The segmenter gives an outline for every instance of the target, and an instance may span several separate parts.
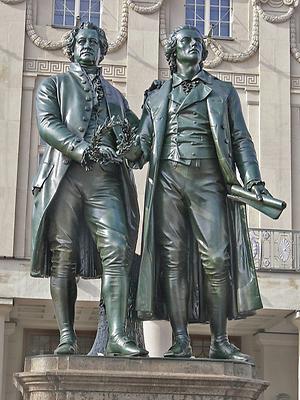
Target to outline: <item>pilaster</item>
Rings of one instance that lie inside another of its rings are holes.
[[[139,116],[141,115],[141,107],[143,100],[144,91],[150,86],[154,79],[158,79],[159,55],[159,48],[160,44],[159,37],[159,18],[160,10],[153,14],[140,14],[130,9],[129,14],[128,29],[127,52],[127,91],[126,96],[131,109]],[[144,191],[147,171],[147,167],[142,170],[135,172],[141,216],[142,221],[143,213]],[[138,246],[139,248],[141,235],[139,235],[139,241]],[[135,1],[136,4],[146,2]]]
[[[172,333],[171,326],[169,321],[145,321],[143,324],[144,330],[144,334],[145,346],[149,353],[149,357],[162,357],[164,353],[171,347],[172,343]]]
[[[15,5],[11,5],[0,2],[0,14],[3,22],[0,26],[0,35],[1,39],[0,54],[0,88],[1,92],[0,115],[0,146],[1,150],[0,165],[0,208],[1,212],[0,217],[1,232],[0,237],[0,256],[13,257],[13,251],[15,224],[16,191],[17,187],[17,176],[19,145],[22,89],[22,81],[24,50],[25,30],[26,2]]]
[[[7,298],[0,298],[0,398],[3,399],[5,398],[5,381],[4,377],[5,365],[5,334],[6,322],[8,318],[10,312],[13,306],[13,299]]]
[[[284,211],[284,217],[278,221],[274,221],[267,217],[261,215],[260,220],[260,226],[265,228],[286,229],[292,229],[292,218],[291,195],[292,191],[291,182],[291,123],[290,100],[290,36],[289,21],[278,24],[268,22],[260,16],[259,49],[260,94],[260,114],[259,119],[260,123],[259,152],[260,164],[263,177],[268,187],[273,195],[286,201],[289,207]]]
[[[16,220],[14,242],[14,256],[17,257],[22,258],[30,256],[30,246],[31,244],[27,237],[31,227],[31,213],[29,212],[29,206],[32,195],[27,183],[30,183],[33,172],[36,168],[38,160],[37,161],[38,134],[35,138],[33,135],[32,122],[34,106],[34,99],[33,97],[37,74],[31,74],[27,73],[23,78],[22,105],[20,133],[18,170],[17,183],[16,214]]]
[[[292,319],[293,324],[297,327],[298,331],[298,400],[300,400],[300,310],[298,311],[297,311],[293,320]]]
[[[286,333],[273,333],[263,332],[255,335],[257,346],[258,344],[258,356],[261,358],[258,360],[260,368],[259,373],[260,377],[270,382],[270,386],[264,395],[264,400],[272,400],[282,393],[285,393],[289,395],[291,399],[296,398],[297,388],[297,374],[296,370],[297,360],[296,352],[297,344],[297,335]],[[289,370],[288,374],[283,372]]]

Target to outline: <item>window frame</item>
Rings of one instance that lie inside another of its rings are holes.
[[[52,27],[55,28],[61,29],[65,29],[69,30],[75,27],[76,23],[76,16],[80,16],[80,1],[82,0],[74,0],[74,24],[73,26],[69,25],[62,25],[55,23],[55,1],[57,0],[53,0],[52,3]],[[98,27],[101,27],[102,23],[103,4],[103,0],[99,0],[100,2],[99,23]],[[87,13],[88,13],[88,20],[90,20],[91,11],[90,7]],[[65,8],[63,11],[65,17],[65,10],[66,12]],[[64,4],[66,0],[63,0]]]
[[[210,16],[211,12],[211,0],[204,0],[204,29],[204,33],[203,31],[204,36],[207,36],[211,27],[211,20]],[[232,30],[233,4],[233,0],[229,0],[229,23],[228,21],[229,29],[229,36],[213,35],[211,36],[214,38],[225,40],[232,40]],[[187,5],[187,0],[185,0],[185,11],[188,4]],[[195,0],[195,9],[197,6],[197,0]],[[221,5],[221,4],[219,4],[218,8],[220,11]],[[221,23],[220,19],[217,25],[217,26]],[[195,17],[193,25],[195,25]],[[186,17],[185,20],[186,22]]]
[[[37,355],[48,355],[53,354],[53,352],[59,343],[59,333],[58,329],[52,328],[32,328],[24,328],[23,343],[23,361],[27,357],[31,357]],[[77,338],[79,343],[79,351],[81,349],[78,355],[85,355],[87,351],[84,351],[92,348],[96,334],[97,328],[95,330],[89,329],[88,330],[78,329],[76,331]],[[50,346],[49,352],[39,351],[38,354],[31,351],[32,347],[29,347],[33,336],[35,336],[40,338],[44,337],[48,338]],[[84,350],[80,343],[81,341],[85,341],[84,345],[85,343],[86,348]],[[87,342],[90,342],[90,345],[86,345]]]

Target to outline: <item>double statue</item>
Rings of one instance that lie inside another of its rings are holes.
[[[74,314],[77,291],[76,276],[102,278],[102,295],[108,320],[109,334],[106,355],[129,356],[145,356],[149,353],[125,335],[130,269],[135,251],[139,221],[137,198],[131,167],[140,167],[149,162],[145,199],[142,253],[135,309],[140,319],[170,319],[174,340],[172,347],[165,353],[164,357],[192,357],[192,352],[187,327],[189,322],[209,322],[211,330],[210,358],[251,361],[250,357],[230,343],[227,336],[227,319],[245,316],[262,307],[247,228],[245,205],[226,196],[233,185],[240,185],[235,173],[237,168],[246,190],[256,198],[258,206],[264,203],[263,197],[270,197],[261,178],[254,146],[244,121],[237,92],[231,84],[219,80],[202,69],[207,52],[202,36],[196,28],[191,26],[178,27],[170,36],[166,46],[166,57],[170,67],[171,79],[164,82],[155,81],[146,93],[141,120],[137,118],[120,92],[104,79],[98,66],[105,56],[108,46],[104,31],[89,22],[71,30],[66,43],[66,51],[71,61],[69,72],[45,79],[37,92],[37,122],[41,138],[48,144],[33,185],[34,201],[32,232],[32,277],[50,277],[50,289],[60,333],[60,342],[54,354],[74,354],[78,350],[74,328]]]

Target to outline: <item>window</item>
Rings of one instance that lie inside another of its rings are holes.
[[[54,0],[54,15],[53,22],[54,26],[71,28],[76,25],[76,17],[80,15],[80,20],[83,22],[89,21],[93,23],[98,26],[102,25],[101,24],[101,15],[102,7],[101,0]]]
[[[31,356],[45,354],[52,354],[59,343],[59,334],[58,330],[24,329],[24,352],[25,356]],[[79,354],[87,354],[91,349],[93,345],[95,338],[96,333],[89,331],[76,331],[77,338],[79,350]]]
[[[231,0],[186,0],[186,23],[197,27],[203,35],[207,35],[212,27],[212,35],[215,37],[231,37]]]

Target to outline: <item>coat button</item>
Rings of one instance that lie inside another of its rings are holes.
[[[194,110],[193,115],[197,115],[197,111],[196,113]]]
[[[86,84],[86,80],[82,80],[81,82],[82,84]]]
[[[85,98],[86,101],[90,101],[91,99],[91,97],[87,96]]]
[[[84,91],[89,92],[90,92],[90,88],[84,88]]]
[[[85,121],[89,120],[86,118],[88,117],[83,116],[82,120]]]
[[[229,141],[226,137],[224,141],[227,145],[229,142]]]
[[[222,123],[221,125],[221,129],[224,129],[224,125]]]
[[[90,111],[91,109],[91,107],[87,106],[85,106],[85,111]]]
[[[83,127],[79,127],[78,129],[80,132],[84,132],[84,128]]]
[[[192,155],[193,156],[197,155],[193,152]]]
[[[193,124],[197,124],[197,121],[193,121]]]
[[[228,155],[229,158],[232,158],[232,156],[230,152]]]

